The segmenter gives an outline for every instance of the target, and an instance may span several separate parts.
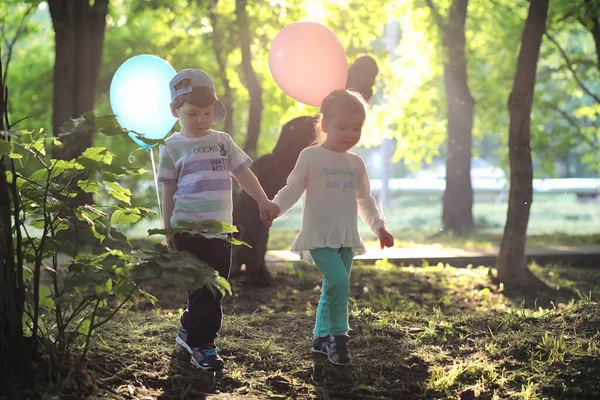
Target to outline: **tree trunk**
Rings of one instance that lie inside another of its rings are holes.
[[[526,260],[526,235],[530,209],[532,201],[532,164],[530,144],[530,117],[533,101],[536,72],[542,38],[545,31],[549,0],[531,0],[528,16],[525,24],[513,87],[508,100],[508,107],[510,118],[509,137],[510,185],[507,219],[497,261],[498,279],[506,284],[521,286],[529,286],[540,283],[528,268]]]
[[[105,27],[105,21],[108,10],[108,0],[96,0],[91,7],[89,0],[47,0],[55,33],[55,54],[53,104],[53,131],[55,136],[59,135],[62,124],[71,118],[75,118],[93,110],[95,97],[95,88],[98,78],[101,61]],[[85,149],[93,145],[93,130],[76,135],[72,134],[64,138],[64,145],[53,156],[59,159],[70,160],[82,154]],[[77,188],[79,194],[72,201],[72,207],[93,203],[93,194],[85,193]],[[75,239],[73,232],[69,229],[68,236]]]
[[[465,25],[467,14],[468,0],[454,0],[449,13],[449,20],[444,33],[444,44],[447,54],[446,64],[444,68],[444,79],[447,103],[448,135],[448,149],[446,163],[446,186],[443,199],[443,222],[444,230],[458,232],[470,229],[473,225],[472,207],[473,203],[473,192],[470,179],[472,144],[472,133],[474,106],[474,100],[470,93],[467,81],[467,63],[465,51]]]
[[[247,89],[249,93],[250,101],[249,117],[248,121],[246,141],[244,147],[244,151],[252,157],[255,157],[257,152],[257,144],[260,131],[262,108],[262,89],[252,66],[251,43],[251,39],[247,13],[246,7],[247,5],[247,0],[236,0],[236,15],[239,28],[239,34],[242,57],[242,68]]]
[[[91,6],[89,0],[47,0],[53,24],[55,35],[55,54],[53,104],[53,134],[57,136],[63,123],[73,117],[78,117],[84,113],[93,110],[94,104],[95,88],[100,68],[105,27],[105,20],[108,10],[108,0],[95,0]],[[93,131],[80,136],[66,139],[67,143],[58,157],[64,159],[71,159],[81,154],[85,149],[93,144]]]
[[[24,308],[24,292],[22,271],[18,270],[21,266],[15,262],[11,216],[12,211],[9,190],[12,185],[6,180],[7,165],[9,165],[8,157],[0,157],[0,322],[0,367],[3,372],[0,375],[0,387],[7,391],[12,385],[29,377],[30,361],[30,354],[24,342],[22,327],[22,320]],[[2,70],[0,65],[0,131],[8,130],[7,113],[7,91],[4,85]],[[0,142],[9,138],[0,136]]]
[[[591,0],[584,0],[585,10],[585,17],[590,21],[582,21],[582,23],[586,29],[588,29],[592,34],[594,40],[597,59],[597,66],[600,71],[600,3],[595,2]]]
[[[224,55],[225,43],[226,39],[223,33],[225,29],[218,25],[218,18],[215,12],[219,0],[212,0],[209,10],[210,19],[213,30],[212,35],[212,42],[213,48],[219,69],[219,73],[218,75],[225,92],[223,97],[221,99],[225,107],[227,112],[224,123],[224,131],[231,134],[234,130],[233,105],[233,90],[230,84],[226,69],[227,65],[226,55]],[[203,0],[199,0],[196,2],[200,5]]]
[[[461,232],[472,228],[473,224],[472,208],[473,204],[473,192],[470,178],[472,146],[472,133],[474,106],[475,101],[471,95],[468,85],[467,62],[465,51],[466,42],[465,33],[465,25],[467,16],[468,0],[453,0],[450,10],[447,24],[443,23],[432,0],[427,1],[443,36],[443,45],[445,52],[444,78],[447,106],[447,117],[448,147],[446,163],[446,186],[443,198],[443,213],[442,218],[444,230],[448,231]]]
[[[24,342],[22,330],[23,302],[22,282],[17,279],[17,267],[13,250],[11,226],[11,210],[9,198],[9,185],[6,180],[6,158],[1,158],[0,163],[0,318],[2,322],[0,332],[0,368],[4,371],[1,375],[0,382],[4,387],[14,379],[20,379],[27,375],[28,363],[29,358],[27,349]]]

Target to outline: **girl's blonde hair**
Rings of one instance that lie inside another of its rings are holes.
[[[341,113],[350,114],[362,113],[364,119],[368,105],[365,99],[359,92],[349,89],[340,89],[332,92],[324,99],[321,106],[320,113],[315,123],[315,140],[314,144],[317,145],[324,143],[328,135],[321,128],[323,122],[328,123],[336,116]]]

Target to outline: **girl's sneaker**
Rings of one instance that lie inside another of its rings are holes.
[[[203,370],[210,371],[218,371],[222,370],[224,366],[224,362],[222,358],[218,355],[216,347],[214,344],[207,344],[201,347],[192,347],[192,353],[191,362],[194,366]]]
[[[330,362],[336,365],[348,365],[350,362],[350,357],[348,345],[349,337],[345,335],[337,335],[332,337],[330,342],[328,346],[328,357]]]
[[[317,353],[321,354],[328,355],[328,346],[330,342],[330,337],[328,336],[324,336],[326,337],[315,337],[313,343],[311,350],[312,353]]]
[[[187,332],[180,323],[179,329],[176,338],[176,343],[182,347],[188,352],[193,355],[193,351],[191,347],[187,344],[187,340],[188,334]]]

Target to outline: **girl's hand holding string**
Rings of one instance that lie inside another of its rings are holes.
[[[383,227],[378,230],[377,235],[380,241],[381,249],[385,247],[392,247],[394,244],[394,239],[392,235],[384,228],[386,227]]]

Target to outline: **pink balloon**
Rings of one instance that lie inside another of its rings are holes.
[[[269,51],[269,65],[271,73],[279,87],[288,95],[296,100],[309,105],[320,106],[325,97],[334,90],[345,88],[348,74],[348,66],[345,52],[343,46],[333,32],[321,24],[310,21],[300,21],[289,24],[278,33],[272,42]]]

